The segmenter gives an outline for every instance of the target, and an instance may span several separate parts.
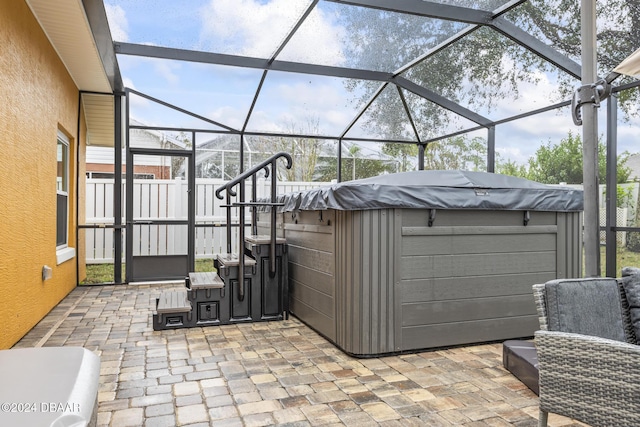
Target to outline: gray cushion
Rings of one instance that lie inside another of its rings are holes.
[[[612,278],[590,278],[588,279],[564,279],[554,280],[546,283],[545,290],[549,330],[576,333],[621,341],[625,342],[625,337],[619,289],[616,280]]]
[[[634,275],[636,274],[622,277],[621,281],[626,297],[629,308],[629,316],[632,324],[636,339],[636,343],[640,334],[640,275]]]

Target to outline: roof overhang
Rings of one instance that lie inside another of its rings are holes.
[[[87,144],[107,146],[114,146],[114,101],[112,93],[122,90],[122,83],[114,53],[105,12],[102,2],[89,2],[85,3],[81,0],[25,0],[30,8],[77,87],[83,94],[82,98],[88,133]]]

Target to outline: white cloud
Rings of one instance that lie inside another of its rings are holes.
[[[176,71],[180,70],[181,66],[178,62],[159,61],[153,61],[153,67],[156,73],[157,74],[164,79],[169,83],[174,85],[180,82],[180,78]]]
[[[256,0],[211,0],[201,11],[202,24],[203,26],[200,38],[201,48],[232,54],[265,58],[272,55],[298,19],[306,6],[306,2],[287,0],[273,0],[267,3]],[[309,60],[311,55],[322,63],[329,61],[333,63],[344,60],[339,40],[345,29],[333,25],[322,11],[316,8],[310,15],[286,48],[288,59],[300,61]]]
[[[140,110],[148,108],[150,104],[149,100],[140,96],[135,95],[131,95],[129,98],[131,104],[131,108],[135,110]],[[123,77],[123,83],[125,87],[131,89],[136,90],[135,85],[131,79],[127,77]]]
[[[246,115],[246,111],[242,111],[237,108],[229,106],[224,106],[213,110],[206,116],[217,122],[234,128],[239,129],[243,126],[244,122],[244,115]]]
[[[323,135],[339,135],[356,113],[351,107],[347,107],[344,89],[339,82],[314,78],[313,80],[300,78],[289,83],[282,83],[275,86],[267,93],[262,94],[265,98],[261,100],[259,107],[265,110],[270,109],[273,105],[269,100],[278,99],[280,113],[264,112],[270,115],[278,127],[285,128],[292,123],[299,127],[298,132],[316,132]],[[307,129],[306,125],[309,120],[318,120],[318,129]]]
[[[508,160],[514,162],[518,164],[526,164],[531,156],[531,153],[525,153],[521,148],[515,147],[503,147],[501,148],[496,148],[496,152],[499,154],[502,161],[506,161]]]
[[[267,112],[263,111],[254,111],[251,117],[248,128],[253,131],[274,132],[280,132],[285,131],[283,127],[276,124],[273,117]]]
[[[277,91],[279,98],[287,102],[307,105],[307,108],[311,107],[320,111],[330,108],[334,108],[343,101],[345,93],[344,88],[329,84],[321,83],[314,83],[310,79],[308,85],[300,81],[294,83],[286,84],[282,84],[277,87]]]
[[[124,42],[128,41],[128,23],[124,9],[118,5],[112,5],[105,2],[105,8],[108,21],[113,41],[120,41]]]
[[[617,141],[618,153],[621,153],[625,151],[632,153],[639,153],[640,151],[639,137],[640,133],[640,125],[637,119],[628,124],[618,123],[618,137]]]
[[[123,77],[123,82],[124,86],[133,89],[135,89],[135,86],[132,80],[128,77]]]
[[[320,9],[316,7],[286,46],[282,52],[278,59],[300,62],[307,62],[326,65],[338,66],[344,64],[346,58],[343,53],[341,40],[345,38],[345,29],[341,26],[335,25],[331,23],[325,13]]]

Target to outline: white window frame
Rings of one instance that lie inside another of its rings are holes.
[[[64,158],[64,164],[63,177],[59,177],[56,171],[56,252],[57,264],[60,264],[75,257],[75,249],[69,246],[69,205],[69,180],[70,158],[70,139],[62,132],[58,130],[56,145],[56,163],[58,160],[58,145],[62,145],[65,149]],[[58,227],[59,223],[57,203],[58,196],[62,196],[66,197],[66,218],[64,218],[65,230],[65,242],[58,244]],[[61,179],[62,185],[59,184]]]

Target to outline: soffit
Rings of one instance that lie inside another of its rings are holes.
[[[27,3],[80,91],[97,92],[112,94],[112,89],[94,38],[81,0],[27,0]],[[113,146],[114,136],[113,96],[83,94],[83,105],[87,126],[87,145]]]
[[[26,0],[39,23],[63,62],[79,90],[111,93],[112,91],[98,51],[82,4],[80,0]]]
[[[114,96],[106,95],[88,94],[86,93],[82,95],[82,101],[87,127],[87,145],[113,147],[114,143],[114,131],[115,127],[114,118]]]

